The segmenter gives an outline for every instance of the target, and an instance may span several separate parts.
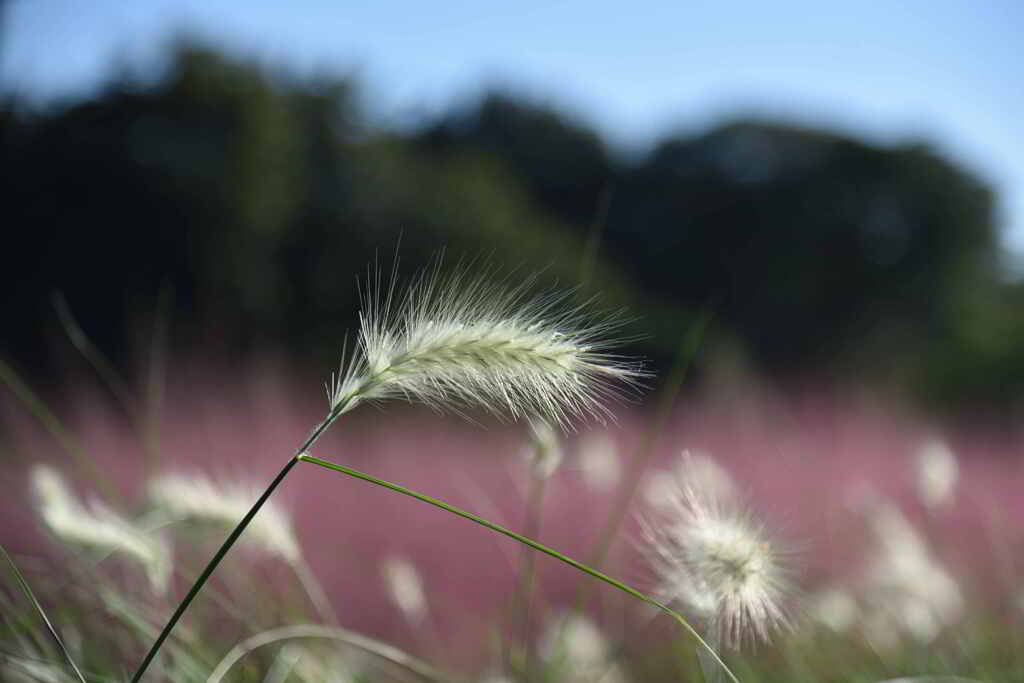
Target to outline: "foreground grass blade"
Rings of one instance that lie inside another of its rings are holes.
[[[4,547],[0,544],[0,552],[13,572],[21,589],[41,618],[52,638],[55,642],[69,665],[81,683],[86,683],[86,679],[72,657],[56,629],[51,622],[22,574]]]
[[[317,426],[291,459],[285,465],[248,512],[230,534],[198,577],[161,632],[131,679],[131,683],[139,682],[159,650],[182,616],[231,548],[248,526],[251,521],[291,470],[299,461],[299,456],[314,445],[319,438],[339,418],[344,406],[336,408]]]
[[[412,490],[397,484],[376,478],[371,475],[303,453],[298,456],[297,460],[320,466],[416,499],[471,521],[493,531],[511,538],[523,544],[552,557],[660,610],[671,617],[689,633],[722,669],[733,683],[739,683],[737,678],[717,654],[686,620],[683,616],[671,608],[634,588],[571,558],[534,540],[435,498]]]
[[[113,365],[89,338],[74,317],[63,293],[55,291],[52,296],[54,308],[60,323],[69,341],[81,355],[92,367],[97,375],[132,417],[138,419],[136,402],[129,387]]]

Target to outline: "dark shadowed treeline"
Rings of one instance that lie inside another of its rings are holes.
[[[625,161],[594,130],[565,114],[506,93],[492,93],[477,103],[400,131],[381,128],[360,109],[357,85],[345,78],[298,79],[194,45],[181,45],[161,78],[147,83],[122,78],[89,100],[32,112],[10,97],[0,113],[4,247],[0,252],[4,322],[0,353],[30,373],[52,373],[62,340],[52,296],[59,291],[90,338],[116,361],[130,360],[155,315],[167,315],[175,346],[229,354],[271,348],[300,356],[321,369],[335,362],[345,330],[351,329],[359,297],[355,283],[375,257],[389,267],[397,251],[402,272],[412,273],[445,248],[449,261],[478,258],[516,278],[539,271],[541,284],[579,285],[580,298],[598,294],[603,306],[629,310],[633,349],[665,369],[696,314],[712,306],[716,313],[712,348],[733,348],[752,368],[780,379],[812,377],[867,378],[932,399],[1012,404],[1024,387],[1024,323],[1017,321],[1021,293],[1000,281],[993,194],[983,183],[920,143],[881,148],[836,133],[756,120],[732,120],[696,136],[666,137],[642,158]]]

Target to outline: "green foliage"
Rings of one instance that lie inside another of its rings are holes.
[[[600,291],[606,307],[627,307],[644,321],[645,338],[632,349],[664,367],[694,314],[713,305],[721,337],[733,339],[757,369],[784,378],[814,374],[872,376],[956,404],[963,398],[1007,405],[1018,399],[1024,380],[1006,383],[1023,330],[1010,322],[1017,298],[1002,281],[991,190],[923,145],[873,146],[839,134],[759,121],[735,121],[694,136],[668,137],[635,164],[616,157],[594,129],[550,107],[498,91],[410,130],[379,130],[360,109],[356,85],[345,77],[294,78],[186,41],[178,45],[166,72],[153,83],[118,82],[86,102],[30,113],[8,100],[0,114],[0,132],[9,160],[3,171],[4,220],[22,244],[0,256],[5,311],[20,324],[3,338],[1,351],[36,369],[53,363],[44,340],[57,337],[50,292],[60,289],[101,350],[118,360],[162,287],[173,289],[175,343],[228,353],[270,346],[298,348],[318,366],[332,358],[358,307],[354,284],[368,261],[399,256],[401,271],[415,272],[444,248],[452,260],[486,257],[493,268],[543,272],[539,285],[573,286],[588,272],[580,296]]]

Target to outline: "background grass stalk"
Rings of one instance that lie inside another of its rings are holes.
[[[317,458],[307,453],[301,453],[293,460],[311,463],[390,490],[416,499],[476,523],[492,531],[497,532],[556,559],[656,608],[671,617],[686,630],[722,669],[733,683],[739,683],[737,678],[719,656],[681,614],[664,604],[632,587],[532,539],[464,510],[427,495],[339,464]]]
[[[713,316],[712,310],[708,309],[699,316],[695,324],[686,335],[680,348],[675,364],[671,371],[655,416],[654,423],[634,456],[635,463],[628,479],[623,487],[606,522],[589,563],[599,567],[604,561],[627,513],[655,451],[655,445],[667,422],[693,359],[697,353]]]
[[[51,622],[28,583],[17,566],[4,547],[0,544],[0,552],[14,574],[20,588],[36,610],[50,635],[60,650],[67,663],[81,683],[86,683],[85,678],[56,629]]]
[[[529,547],[524,545],[521,566],[521,597],[522,603],[521,618],[524,637],[525,658],[524,669],[529,679],[532,680],[536,662],[536,654],[531,631],[531,624],[533,617],[533,603],[535,595],[536,557]],[[539,538],[541,524],[543,500],[548,476],[533,476],[531,484],[524,530],[528,537]]]
[[[698,319],[694,326],[684,338],[660,400],[653,425],[634,454],[634,465],[614,504],[588,561],[591,566],[600,567],[604,562],[647,470],[655,450],[655,445],[670,415],[689,368],[698,350],[713,316],[713,311],[709,308]],[[581,584],[578,589],[574,609],[566,613],[557,641],[562,642],[570,614],[583,612],[590,599],[592,584]]]
[[[16,397],[69,454],[79,468],[95,485],[107,500],[118,500],[118,495],[110,480],[106,477],[80,444],[63,426],[57,417],[47,408],[45,403],[39,398],[19,376],[11,366],[0,359],[0,381],[4,382]]]

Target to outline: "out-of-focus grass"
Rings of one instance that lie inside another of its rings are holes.
[[[681,448],[705,450],[749,498],[767,526],[796,545],[794,578],[802,593],[794,631],[754,650],[724,655],[742,681],[788,682],[879,681],[906,676],[955,675],[986,681],[1024,681],[1021,593],[1016,581],[1024,562],[1021,437],[932,424],[880,405],[823,394],[802,397],[718,395],[685,404],[667,420],[643,487],[656,471],[670,471]],[[527,669],[527,648],[561,609],[570,607],[584,578],[538,557],[529,631],[508,614],[519,614],[521,557],[517,548],[457,519],[349,481],[301,470],[276,498],[292,517],[305,560],[333,603],[342,626],[430,662],[453,680],[479,679],[497,670],[514,680]],[[0,465],[8,494],[0,502],[0,541],[9,548],[89,680],[125,680],[196,573],[221,539],[222,531],[181,524],[159,525],[152,531],[173,539],[176,581],[166,597],[149,594],[143,575],[128,562],[63,547],[44,531],[26,486],[29,465],[44,460],[59,466],[83,499],[100,494],[23,406],[3,402],[5,460]],[[61,433],[72,434],[83,451],[122,494],[105,502],[141,524],[152,521],[153,506],[143,491],[149,478],[168,470],[197,470],[240,480],[263,483],[321,410],[281,377],[266,373],[233,376],[205,372],[172,376],[163,412],[158,461],[147,461],[138,431],[110,404],[83,390],[60,411]],[[514,426],[473,427],[414,411],[390,410],[386,423],[372,410],[351,417],[344,429],[326,437],[318,453],[450,501],[513,528],[522,528],[529,489],[527,433]],[[321,621],[289,568],[257,547],[238,547],[176,631],[151,680],[203,681],[234,644],[259,632],[289,625]],[[882,500],[898,508],[927,546],[927,556],[955,578],[964,608],[924,641],[899,628],[867,635],[863,616],[872,608],[866,576],[878,551],[870,519]],[[646,415],[626,412],[618,426],[586,431],[565,440],[562,465],[546,483],[538,525],[542,542],[582,558],[592,550],[617,492],[590,483],[586,454],[598,436],[613,445],[622,482],[630,454],[649,434]],[[632,681],[704,680],[692,642],[639,607],[601,589],[587,612],[604,642],[590,651],[615,663],[614,674]],[[404,680],[409,673],[353,647],[325,638],[299,638],[258,648],[232,668],[228,680],[315,680]],[[4,680],[66,680],[61,658],[12,584],[0,587],[0,659]],[[959,475],[948,503],[929,509],[917,491],[916,456],[940,434],[959,462]],[[406,558],[419,574],[426,598],[422,616],[411,620],[391,599],[383,567],[394,554]],[[651,586],[631,517],[610,552],[608,569],[631,583]],[[836,586],[855,594],[864,611],[839,632],[816,621],[815,597]],[[551,652],[537,646],[528,680],[600,680],[592,665],[560,666]],[[631,512],[639,512],[648,496],[642,488]]]

